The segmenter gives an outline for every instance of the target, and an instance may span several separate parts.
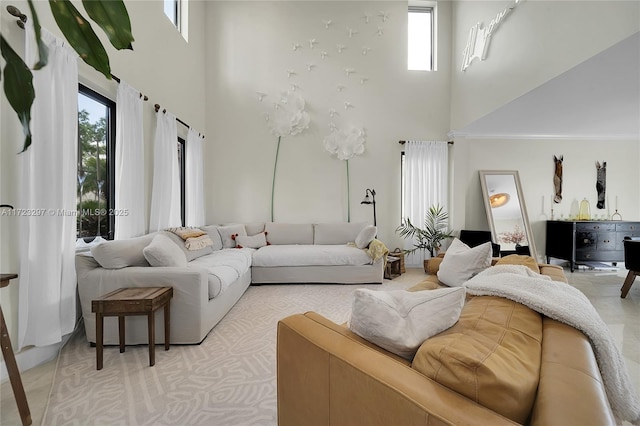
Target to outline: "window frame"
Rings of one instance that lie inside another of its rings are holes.
[[[409,3],[407,11],[407,20],[411,13],[429,13],[430,17],[430,27],[431,31],[430,44],[430,69],[415,69],[409,68],[409,52],[407,51],[407,71],[436,71],[436,65],[435,57],[436,51],[435,47],[436,25],[436,21],[435,17],[436,13],[436,6],[430,2],[422,2],[414,1]],[[409,43],[407,40],[407,49],[409,48]]]
[[[115,205],[115,159],[116,137],[116,102],[99,93],[85,85],[78,83],[78,94],[81,94],[99,103],[105,105],[107,123],[105,128],[106,150],[105,148],[106,164],[106,184],[105,195],[108,225],[107,226],[107,235],[99,235],[104,238],[110,240],[114,239],[115,223],[115,216],[107,213],[114,211]],[[77,145],[78,154],[80,154],[80,133],[78,126]],[[76,237],[81,238],[78,234],[78,228],[76,228]],[[78,157],[78,164],[81,160]],[[80,211],[77,215],[81,215]]]
[[[163,8],[166,16],[169,18],[172,23],[181,34],[182,31],[181,26],[181,0],[164,0],[164,5],[168,2],[173,3],[173,17],[169,16],[166,12],[166,8]]]

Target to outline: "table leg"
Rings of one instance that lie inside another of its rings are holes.
[[[32,423],[31,415],[18,368],[3,314],[0,307],[0,319],[1,323],[0,330],[1,336],[0,343],[11,385],[18,408],[21,419],[23,425],[31,425]]]
[[[101,370],[103,367],[103,317],[101,313],[96,313],[96,348],[97,366],[97,370]]]
[[[165,343],[165,351],[168,351],[170,347],[170,301],[167,301],[164,308],[164,321]]]
[[[148,315],[148,330],[149,352],[149,362],[150,366],[155,366],[155,318],[154,311],[150,311]]]
[[[124,353],[125,351],[125,317],[124,315],[120,315],[118,316],[119,328],[119,345],[120,353]]]
[[[635,279],[635,276],[640,273],[638,273],[631,270],[630,269],[621,289],[621,298],[626,298],[626,296],[630,289]]]

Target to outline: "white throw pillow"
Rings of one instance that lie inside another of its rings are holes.
[[[266,236],[264,232],[255,235],[249,236],[237,236],[235,239],[236,243],[236,247],[241,248],[254,248],[256,249],[267,245]]]
[[[437,275],[439,281],[448,286],[460,286],[470,279],[478,273],[491,266],[492,256],[492,247],[490,242],[471,248],[456,238],[445,252],[444,258],[440,265]]]
[[[363,249],[367,247],[375,237],[377,233],[377,228],[372,225],[368,225],[361,230],[355,239],[355,243],[358,248]]]
[[[172,266],[179,267],[187,266],[187,260],[185,255],[181,248],[174,243],[167,235],[161,234],[157,234],[153,239],[149,245],[143,249],[144,256],[151,266],[160,267],[168,267]]]
[[[143,249],[151,242],[154,237],[155,233],[121,240],[111,240],[105,241],[90,248],[91,253],[96,261],[105,269],[118,269],[130,266],[147,266],[149,265],[143,254]]]
[[[236,243],[232,236],[247,236],[246,230],[244,225],[240,224],[232,225],[222,226],[218,227],[218,231],[222,240],[222,248],[235,248]]]
[[[349,328],[355,333],[367,340],[395,354],[407,359],[412,359],[421,344],[430,337],[439,333],[451,327],[458,321],[465,299],[465,289],[461,287],[411,292],[403,290],[389,291],[378,291],[367,289],[359,289],[355,291]]]

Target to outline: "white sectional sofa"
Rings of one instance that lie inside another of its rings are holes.
[[[91,312],[91,301],[104,294],[122,287],[141,287],[172,286],[174,294],[171,304],[171,344],[199,344],[242,296],[250,284],[303,283],[335,283],[340,284],[383,283],[384,259],[366,248],[375,235],[375,228],[364,223],[306,224],[251,223],[252,224],[211,225],[202,227],[214,244],[197,250],[187,250],[182,239],[171,232],[163,231],[125,240],[103,242],[76,256],[78,287],[87,340],[95,343],[95,314]],[[148,342],[146,317],[127,317],[126,322],[126,344],[142,344]],[[104,344],[118,344],[117,317],[107,317],[104,324]],[[159,310],[156,316],[156,343],[164,342],[163,314]],[[354,247],[354,241],[364,248]],[[159,248],[161,256],[155,256]]]

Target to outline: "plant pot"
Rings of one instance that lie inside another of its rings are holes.
[[[429,259],[425,259],[423,262],[423,265],[425,273],[428,273],[428,269]]]

